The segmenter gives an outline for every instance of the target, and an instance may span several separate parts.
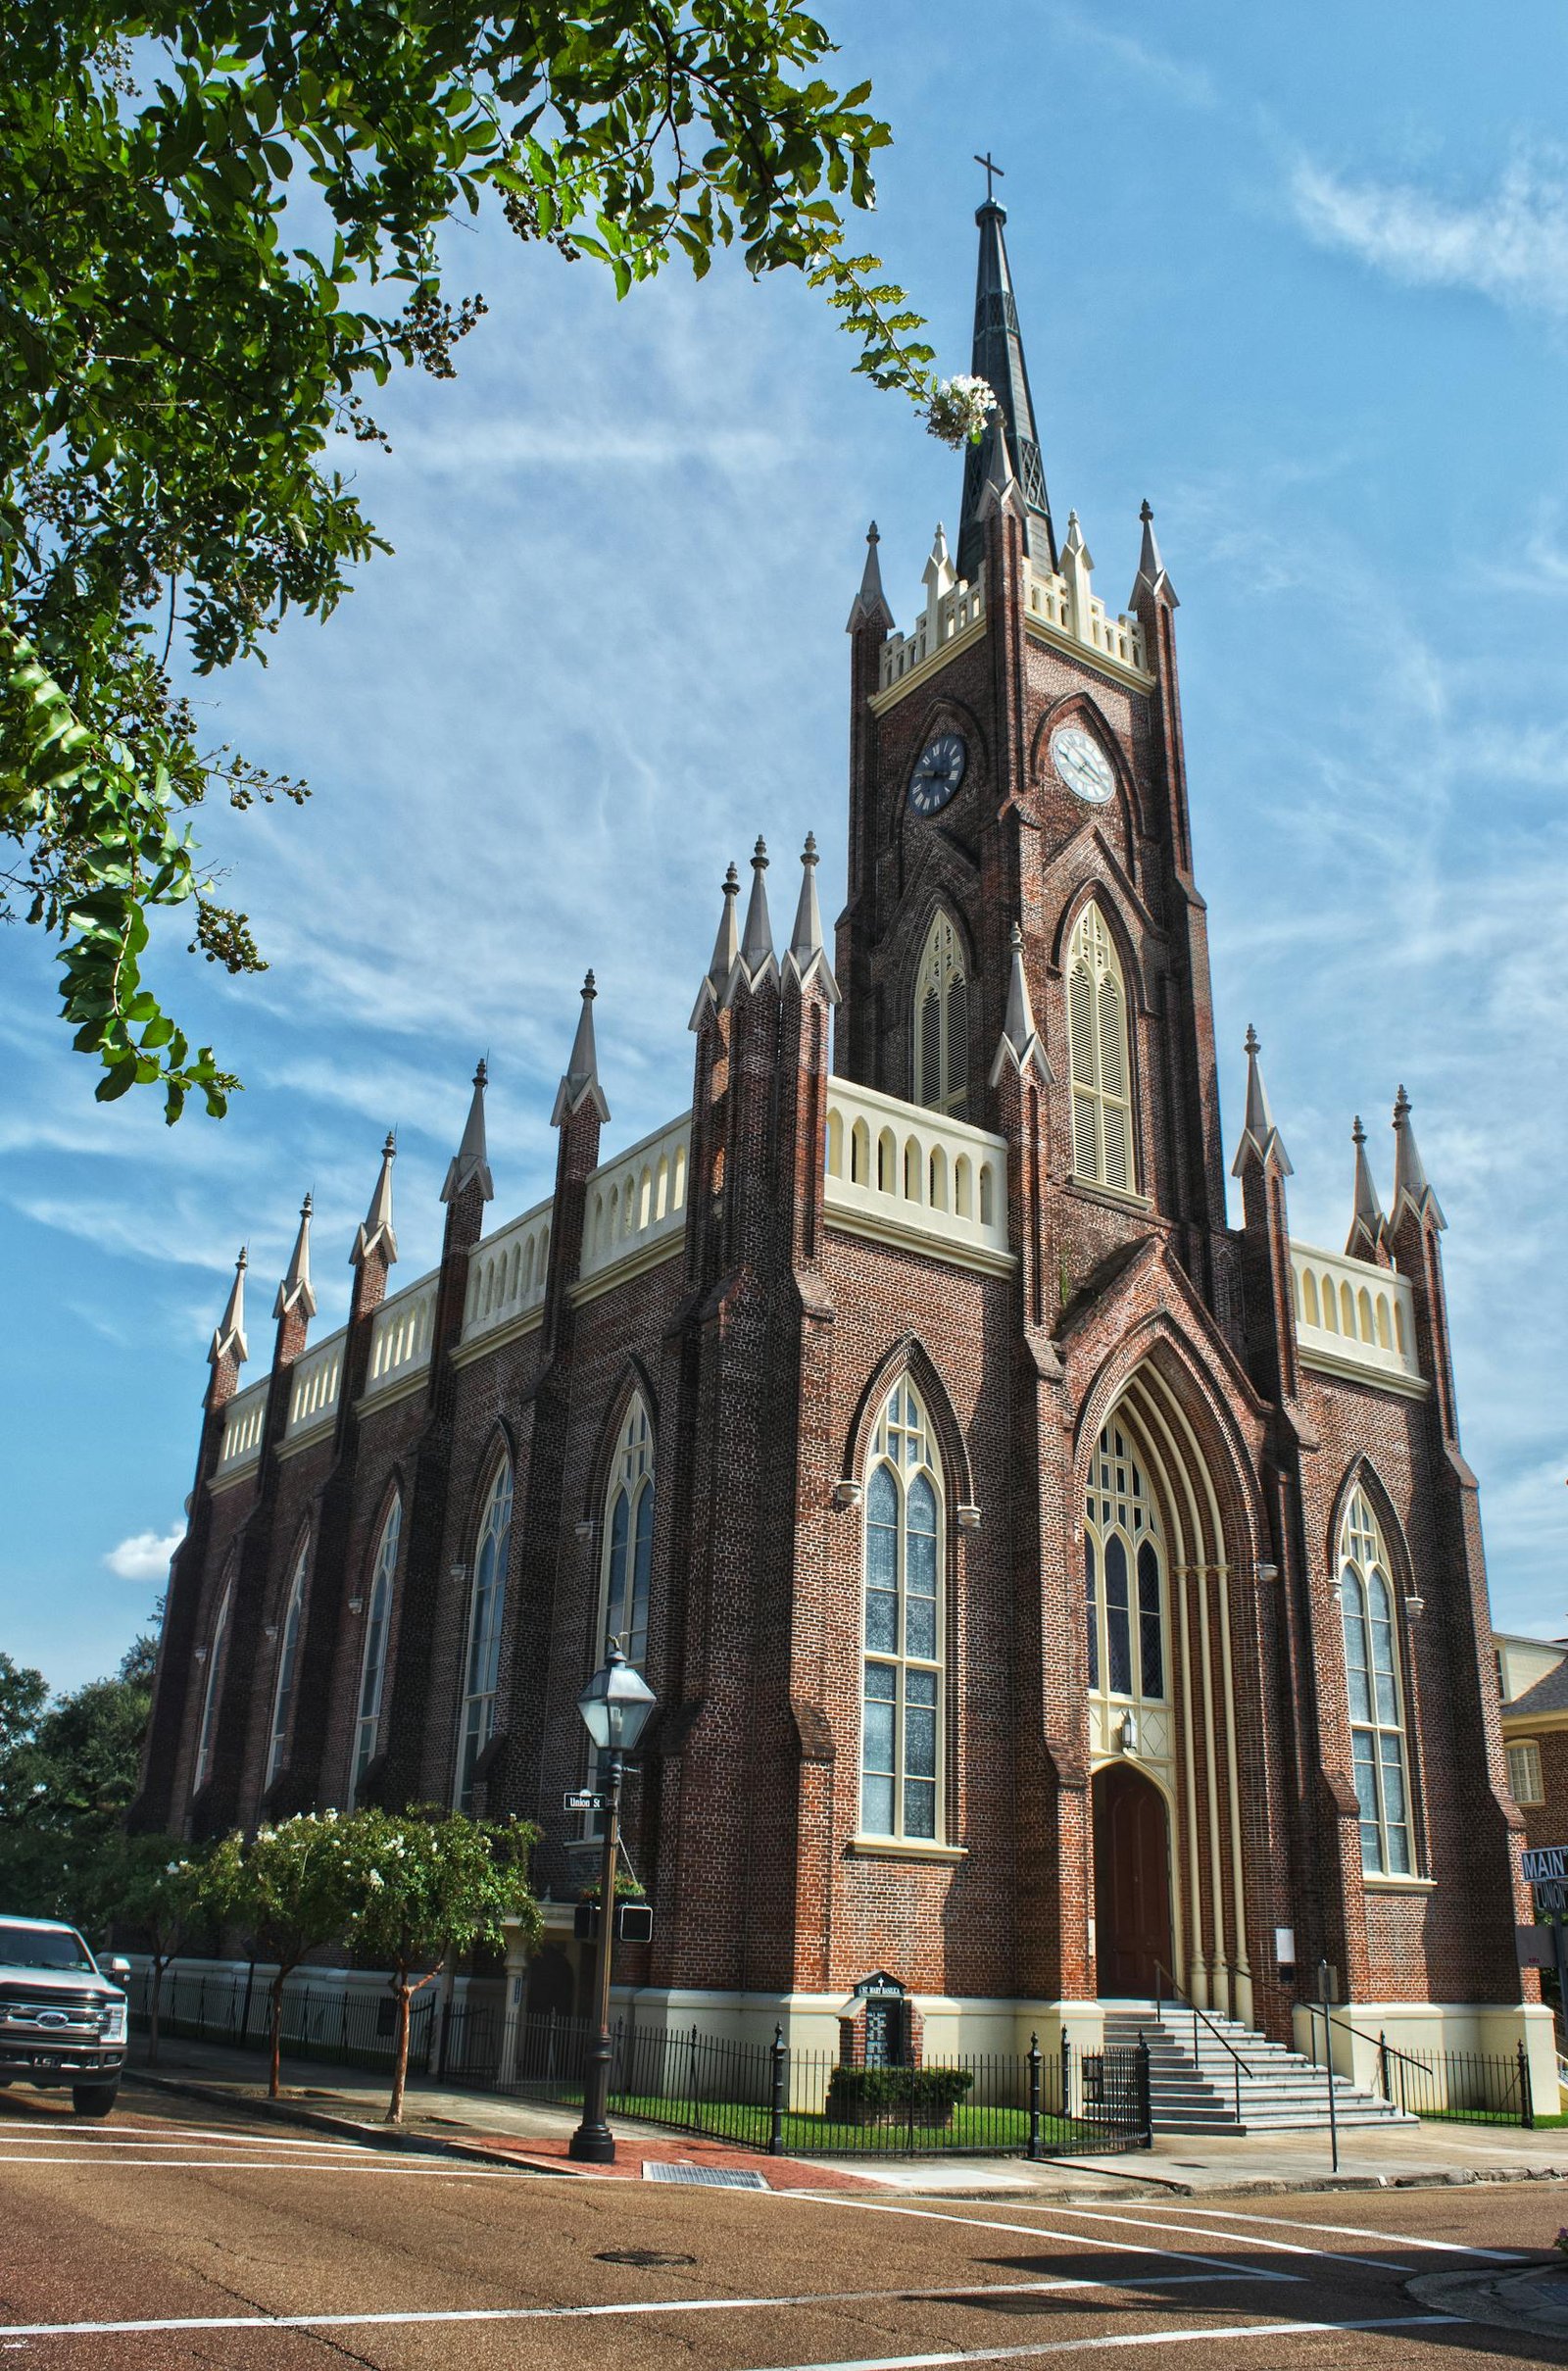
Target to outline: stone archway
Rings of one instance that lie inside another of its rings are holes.
[[[1098,1991],[1101,1998],[1150,1999],[1171,1982],[1157,1971],[1173,1967],[1170,1831],[1166,1803],[1158,1788],[1133,1765],[1122,1762],[1102,1767],[1093,1777]]]

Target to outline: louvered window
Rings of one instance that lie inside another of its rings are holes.
[[[648,1408],[640,1393],[634,1395],[622,1421],[607,1488],[601,1581],[603,1609],[599,1633],[602,1655],[617,1645],[629,1663],[641,1670],[647,1654],[655,1508],[655,1442]],[[588,1787],[597,1792],[601,1784],[601,1758],[597,1749],[589,1749]],[[601,1833],[597,1814],[585,1816],[584,1835]]]
[[[1359,1805],[1363,1871],[1407,1876],[1415,1870],[1397,1632],[1388,1559],[1375,1515],[1362,1490],[1356,1489],[1346,1513],[1340,1544],[1340,1582],[1354,1780]]]
[[[202,1714],[199,1730],[192,1794],[198,1794],[212,1778],[216,1754],[218,1725],[224,1674],[233,1584],[231,1578],[225,1586],[210,1639]]]
[[[1126,991],[1110,934],[1098,909],[1090,904],[1075,923],[1067,953],[1067,993],[1074,1174],[1122,1191],[1135,1191]]]
[[[940,1471],[924,1409],[906,1379],[895,1387],[878,1421],[866,1493],[864,1569],[860,1828],[863,1835],[936,1843],[943,1829],[943,1511]]]
[[[969,992],[958,934],[950,916],[939,913],[931,925],[918,970],[914,1004],[914,1100],[926,1107],[961,1118],[966,1115],[969,1055]]]

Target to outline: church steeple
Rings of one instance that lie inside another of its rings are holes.
[[[985,546],[981,500],[997,442],[1004,436],[1011,468],[1022,495],[1034,557],[1055,570],[1056,549],[1004,232],[1005,210],[990,196],[975,214],[980,233],[971,370],[991,384],[999,403],[979,445],[967,448],[957,556],[957,573],[973,583],[980,573]]]

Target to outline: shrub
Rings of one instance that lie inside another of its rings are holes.
[[[954,2108],[973,2085],[972,2072],[953,2067],[839,2066],[832,2072],[825,2111],[829,2121],[859,2125],[906,2123],[928,2129],[944,2129],[951,2121]]]

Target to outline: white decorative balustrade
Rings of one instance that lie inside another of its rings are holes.
[[[579,1280],[585,1283],[632,1260],[642,1260],[676,1248],[684,1228],[691,1123],[690,1111],[600,1167],[590,1176]]]
[[[462,1341],[466,1344],[493,1333],[542,1308],[545,1293],[553,1205],[548,1200],[477,1245],[471,1253]]]
[[[215,1478],[224,1481],[259,1460],[269,1385],[264,1378],[234,1397],[227,1406],[222,1439]]]
[[[999,1136],[840,1078],[829,1080],[825,1194],[828,1219],[886,1240],[907,1242],[932,1255],[991,1266],[1005,1264],[1009,1256],[1005,1204],[1006,1143]]]
[[[296,1363],[293,1372],[284,1441],[290,1440],[323,1423],[335,1410],[340,1391],[346,1333],[341,1330],[312,1350]]]
[[[1143,628],[1139,619],[1124,614],[1110,618],[1102,602],[1088,590],[1088,570],[1075,570],[1073,575],[1030,572],[1027,581],[1027,617],[1056,635],[1138,674],[1150,675]]]
[[[365,1397],[368,1398],[407,1382],[429,1363],[438,1279],[433,1273],[408,1287],[381,1305],[373,1320]]]
[[[1398,1273],[1339,1254],[1318,1250],[1293,1241],[1290,1245],[1298,1341],[1304,1362],[1362,1370],[1371,1378],[1420,1384],[1422,1379],[1415,1355],[1414,1306],[1409,1281]]]
[[[983,585],[960,580],[928,602],[927,610],[907,636],[894,632],[883,645],[880,657],[879,688],[886,691],[901,683],[974,625],[978,625],[984,617]]]

